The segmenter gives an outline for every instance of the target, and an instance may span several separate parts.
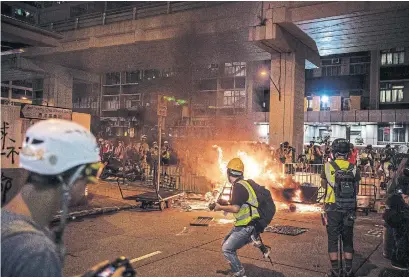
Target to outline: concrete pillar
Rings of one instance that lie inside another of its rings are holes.
[[[304,131],[304,105],[305,71],[305,58],[299,53],[291,53],[271,54],[271,78],[281,92],[281,101],[279,101],[278,91],[272,82],[270,82],[270,133],[269,144],[277,148],[281,142],[288,141],[292,146],[296,148],[297,152],[302,151]]]
[[[56,69],[55,71],[51,71],[47,73],[44,79],[43,88],[43,100],[48,102],[48,106],[52,106],[72,109],[72,99],[73,79],[72,75],[67,71],[63,69]]]
[[[255,72],[254,74],[256,64],[252,62],[247,62],[246,67],[246,86],[247,106],[247,113],[252,113],[253,109],[253,92],[254,80]]]
[[[380,51],[378,50],[372,50],[371,53],[370,74],[370,88],[369,97],[370,109],[379,109],[379,95],[380,73]]]

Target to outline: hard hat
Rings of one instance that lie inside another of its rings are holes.
[[[153,143],[154,145],[158,143],[156,142],[155,140]]]
[[[228,173],[235,176],[239,176],[243,175],[244,169],[244,165],[241,159],[239,158],[233,158],[232,161],[231,159],[227,165]]]
[[[164,144],[168,144],[168,141],[164,141]]]
[[[143,135],[142,134],[141,139],[147,139],[147,135]]]
[[[58,175],[74,167],[84,164],[90,164],[100,162],[99,151],[96,140],[92,133],[82,126],[76,123],[70,121],[58,119],[49,119],[37,123],[28,128],[20,155],[20,167],[32,172],[44,175]]]
[[[348,140],[342,138],[338,138],[333,141],[331,148],[334,155],[338,154],[339,155],[345,155],[349,153],[350,151],[350,144]]]

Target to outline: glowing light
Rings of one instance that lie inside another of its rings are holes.
[[[264,71],[264,70],[260,72],[260,75],[265,76],[267,75],[267,71]]]
[[[324,103],[328,103],[329,99],[329,97],[325,95],[323,97],[322,95],[321,101]]]

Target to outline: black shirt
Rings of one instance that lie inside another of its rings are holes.
[[[238,182],[236,182],[233,186],[231,202],[231,205],[236,205],[240,207],[248,201],[249,195],[247,190],[243,185]]]

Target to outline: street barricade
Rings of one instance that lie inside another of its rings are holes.
[[[308,191],[308,199],[303,199],[309,203],[315,202],[317,203],[323,201],[325,196],[325,188],[321,186],[321,175],[324,169],[324,164],[316,164],[294,163],[285,163],[282,168],[282,174],[285,176],[292,176],[293,181],[299,183],[304,196]],[[379,192],[380,179],[375,176],[368,176],[365,172],[361,172],[361,180],[358,186],[358,209],[366,213],[374,209],[378,190]]]
[[[122,198],[126,200],[134,200],[137,202],[141,202],[141,208],[145,209],[154,206],[158,206],[160,210],[171,207],[173,199],[179,197],[184,193],[179,189],[180,183],[180,172],[179,167],[171,165],[160,166],[160,174],[158,177],[158,162],[149,164],[145,163],[142,164],[142,174],[141,179],[131,183],[127,182],[126,178],[117,177],[117,182]],[[159,184],[157,182],[159,176]]]

